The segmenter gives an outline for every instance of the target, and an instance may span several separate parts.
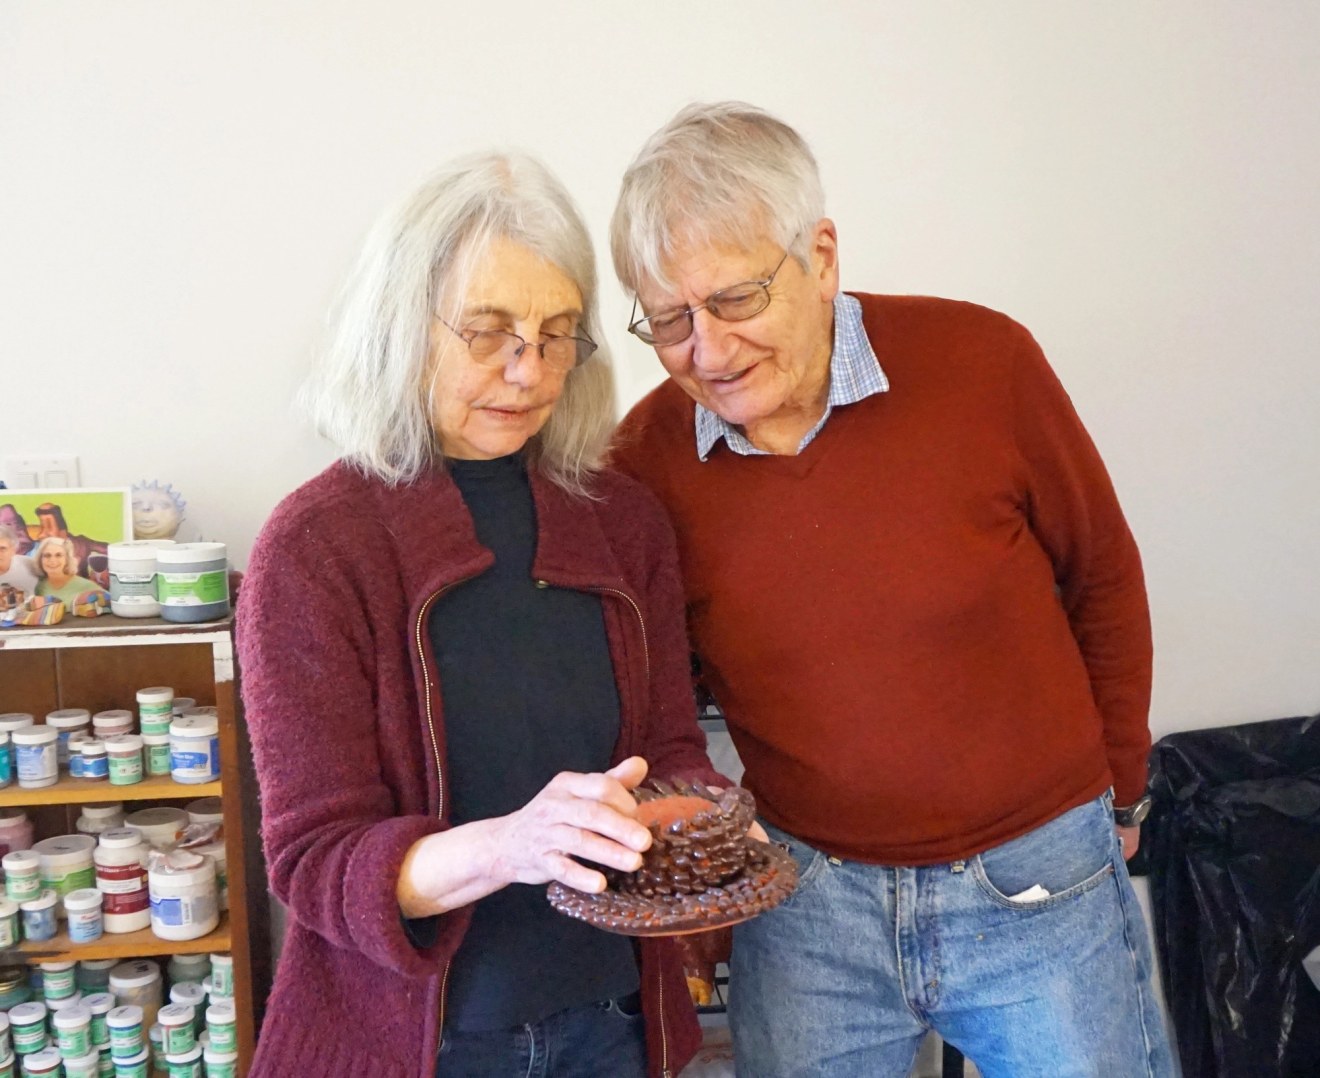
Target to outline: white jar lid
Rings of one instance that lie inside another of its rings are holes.
[[[190,1005],[175,1003],[171,1003],[160,1008],[157,1013],[157,1022],[163,1027],[190,1025],[195,1022],[195,1009]]]
[[[117,1005],[115,998],[110,992],[98,992],[84,997],[83,1004],[93,1015],[102,1015],[106,1014]]]
[[[218,722],[215,716],[192,712],[174,719],[170,725],[170,736],[185,738],[201,738],[210,736],[218,733]]]
[[[72,961],[59,961],[55,962],[48,962],[38,963],[43,972],[52,972],[56,973],[68,970],[73,969],[76,963]]]
[[[235,1053],[221,1052],[208,1046],[203,1053],[204,1062],[209,1065],[216,1064],[227,1064],[237,1062],[237,1056]]]
[[[209,956],[212,965],[221,964],[232,964],[233,960],[232,955],[228,953],[213,953]]]
[[[15,850],[5,854],[0,859],[0,866],[7,872],[21,872],[39,867],[41,858],[39,853],[31,849]]]
[[[27,822],[27,816],[25,810],[18,808],[6,808],[0,810],[0,829],[23,824]]]
[[[0,713],[0,729],[12,730],[33,725],[35,720],[33,714],[18,712]]]
[[[164,564],[188,564],[226,559],[226,545],[221,542],[195,542],[193,543],[176,543],[173,547],[163,548],[157,552],[157,562]]]
[[[0,896],[0,918],[5,918],[17,915],[19,911],[19,906],[17,902],[4,896]]]
[[[44,1022],[47,1014],[47,1009],[43,1002],[32,1001],[17,1005],[8,1011],[11,1025],[26,1025],[38,1022]]]
[[[111,972],[110,981],[113,986],[130,989],[149,985],[161,979],[160,968],[153,962],[142,959],[117,964]]]
[[[91,836],[79,834],[57,836],[34,843],[32,849],[40,855],[43,866],[48,865],[54,866],[68,863],[89,861],[97,840]]]
[[[39,745],[55,741],[58,737],[58,732],[55,728],[45,725],[32,725],[11,731],[11,739],[15,745]]]
[[[161,746],[169,744],[169,733],[162,734],[144,734],[140,735],[145,746]]]
[[[156,828],[171,825],[183,827],[189,822],[187,814],[184,810],[168,806],[157,806],[136,811],[126,816],[126,824],[133,827],[150,828]]]
[[[194,707],[196,704],[195,698],[189,697],[180,697],[176,696],[173,701],[172,707],[176,714],[181,714],[187,710]]]
[[[58,899],[57,893],[53,890],[44,890],[37,897],[20,903],[21,910],[28,912],[38,912],[48,909],[53,909]]]
[[[91,713],[88,709],[78,708],[68,708],[49,712],[45,717],[46,725],[57,728],[69,728],[88,724],[91,720]]]
[[[192,1049],[187,1052],[179,1054],[166,1054],[165,1059],[168,1064],[186,1064],[195,1062],[202,1059],[203,1051],[201,1045],[195,1045]]]
[[[143,1018],[143,1009],[135,1005],[122,1005],[111,1009],[107,1014],[107,1024],[114,1027],[123,1028],[141,1025]]]
[[[138,689],[136,695],[137,703],[159,703],[172,702],[174,697],[173,687],[161,686]]]
[[[149,872],[152,880],[174,880],[178,882],[194,882],[208,875],[214,877],[214,862],[208,858],[188,850],[178,849],[165,853],[163,857],[154,859],[155,867]]]
[[[105,830],[99,834],[99,844],[103,847],[113,849],[128,848],[143,844],[144,840],[140,831],[133,827],[118,827]]]
[[[233,1001],[229,999],[219,999],[212,1003],[206,1010],[206,1020],[208,1024],[227,1024],[236,1020],[236,1009]]]
[[[155,562],[157,550],[164,546],[175,546],[175,540],[165,539],[163,540],[135,540],[107,544],[107,558],[112,561],[134,561]]]
[[[141,752],[143,745],[142,739],[140,735],[126,733],[113,735],[103,739],[107,750],[111,754],[128,754],[134,752]]]
[[[92,716],[93,726],[100,725],[123,724],[125,721],[131,724],[134,720],[133,712],[126,709],[109,709],[97,713]]]
[[[23,1062],[23,1072],[38,1077],[45,1074],[54,1074],[61,1066],[63,1061],[56,1047],[46,1047],[25,1056]]]
[[[92,1016],[90,1011],[84,1004],[80,1003],[73,1006],[65,1008],[54,1015],[52,1022],[55,1027],[61,1029],[76,1029],[81,1026],[89,1024]]]
[[[78,743],[78,750],[81,756],[88,757],[105,756],[108,750],[104,741],[96,738],[89,738]],[[93,819],[84,814],[82,819]]]
[[[198,799],[188,803],[185,807],[190,816],[217,817],[222,817],[222,803],[220,798],[212,796]]]
[[[73,911],[99,909],[103,900],[102,893],[96,888],[83,888],[72,891],[65,895],[64,901],[65,909]]]
[[[205,992],[201,984],[196,981],[181,980],[171,987],[170,998],[173,1003],[196,1007],[205,1000]]]

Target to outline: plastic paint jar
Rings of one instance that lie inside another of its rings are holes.
[[[169,993],[171,1003],[191,1007],[194,1011],[195,1025],[201,1027],[203,1023],[204,1011],[206,1000],[206,992],[201,982],[193,980],[180,980],[172,985]]]
[[[27,982],[28,970],[26,966],[16,965],[0,967],[0,1010],[7,1011],[20,1004],[31,1001],[33,994]]]
[[[77,978],[79,989],[91,993],[103,993],[108,991],[109,975],[111,970],[118,962],[114,959],[84,960],[78,962]]]
[[[9,1057],[12,1053],[12,1049],[9,1020],[7,1014],[0,1014],[0,1058],[4,1058]]]
[[[143,1047],[143,1009],[136,1005],[126,1004],[112,1009],[107,1013],[106,1021],[110,1037],[111,1055],[117,1060],[132,1058],[140,1053]]]
[[[193,1007],[183,1004],[174,1003],[161,1007],[156,1018],[162,1029],[164,1054],[168,1057],[182,1055],[191,1051],[196,1046],[196,1015]]]
[[[16,1056],[11,1053],[0,1058],[0,1078],[14,1078],[19,1072],[15,1070],[16,1064]]]
[[[211,1046],[219,1052],[237,1052],[236,1023],[236,1011],[232,1000],[225,1001],[213,1003],[206,1011],[206,1026]]]
[[[141,735],[144,746],[144,753],[145,773],[149,776],[162,776],[170,774],[172,765],[169,733],[156,735],[148,734]]]
[[[43,976],[43,992],[46,1002],[70,998],[76,994],[76,982],[75,963],[71,961],[64,962],[49,962],[40,964]]]
[[[215,864],[217,897],[220,911],[228,909],[227,874],[227,857],[225,844],[221,839],[200,846],[190,847],[191,851],[200,855],[208,857]]]
[[[88,741],[94,739],[92,734],[83,730],[75,730],[68,737],[68,770],[70,777],[80,779],[84,777],[83,768],[83,761],[81,750],[82,745]]]
[[[193,712],[172,721],[170,726],[172,773],[173,781],[189,784],[209,782],[219,778],[220,772],[218,733],[218,721],[214,716]]]
[[[234,992],[233,957],[229,954],[214,953],[210,955],[211,967],[211,994],[218,998],[233,998]]]
[[[195,699],[190,697],[179,697],[175,696],[172,705],[173,716],[178,717],[197,705]]]
[[[173,985],[190,982],[200,984],[209,973],[211,966],[210,958],[205,954],[176,954],[170,958],[167,969],[168,977]]]
[[[166,1065],[163,1047],[163,1029],[160,1023],[153,1024],[148,1032],[149,1045],[152,1061],[152,1066],[155,1071],[162,1072],[166,1071]]]
[[[61,902],[58,913],[63,916],[62,899],[73,890],[95,887],[95,877],[93,864],[93,852],[96,846],[96,839],[87,835],[75,834],[58,836],[42,840],[34,844],[33,851],[39,853],[41,860],[41,874],[43,888],[55,891]]]
[[[19,927],[19,904],[11,899],[6,897],[0,899],[0,949],[9,949],[17,947],[21,939]]]
[[[93,1050],[82,1056],[74,1058],[65,1056],[63,1061],[64,1071],[64,1078],[98,1078],[100,1071],[100,1063],[99,1052]]]
[[[6,897],[20,903],[39,896],[42,890],[40,870],[41,861],[40,854],[30,849],[19,849],[5,854],[0,860],[0,865],[4,872]]]
[[[133,828],[116,828],[102,833],[93,854],[97,890],[102,894],[103,929],[111,934],[136,931],[150,927],[149,894],[145,864],[147,849],[140,832]]]
[[[114,1057],[113,1064],[113,1072],[114,1078],[150,1078],[150,1058],[149,1053],[146,1049],[142,1050],[130,1057]]]
[[[208,858],[183,851],[168,854],[160,868],[149,870],[149,882],[152,930],[159,937],[171,940],[188,940],[198,938],[214,930],[219,924],[218,898],[214,863]]]
[[[46,1021],[47,1017],[47,1009],[43,1003],[34,1001],[21,1004],[11,1008],[8,1015],[11,1027],[14,1050],[20,1056],[30,1055],[46,1047],[48,1041]]]
[[[22,809],[13,808],[9,809],[0,809],[0,857],[11,851],[30,848],[34,837],[32,823]]]
[[[178,842],[189,821],[185,810],[167,806],[159,806],[136,811],[127,815],[125,819],[125,825],[138,830],[148,845],[160,849],[171,848]]]
[[[126,709],[112,709],[96,713],[92,717],[92,728],[96,737],[103,739],[117,734],[134,732],[134,720],[133,713]]]
[[[225,544],[216,542],[178,544],[157,550],[156,596],[162,607],[161,616],[168,621],[192,623],[213,620],[226,616],[230,610]]]
[[[56,1078],[60,1075],[62,1066],[62,1059],[57,1049],[52,1046],[47,1046],[34,1053],[24,1056],[22,1062],[22,1073],[25,1078]]]
[[[83,1004],[89,1012],[91,1021],[90,1026],[90,1034],[92,1045],[98,1049],[109,1046],[109,1034],[106,1016],[117,1004],[113,995],[105,990],[84,997]]]
[[[58,780],[57,742],[59,735],[56,729],[43,725],[34,725],[15,730],[11,734],[16,763],[15,767],[19,785],[24,788],[41,788],[52,785]]]
[[[169,1078],[203,1078],[202,1061],[203,1051],[200,1046],[195,1046],[185,1053],[174,1055],[167,1052],[165,1058]]]
[[[205,1078],[236,1078],[238,1056],[233,1052],[220,1052],[212,1045],[204,1049],[203,1056],[205,1067]]]
[[[109,781],[111,785],[131,785],[142,781],[143,771],[142,740],[140,736],[133,734],[119,734],[106,739],[104,743],[108,757],[109,769]]]
[[[61,1056],[76,1058],[86,1056],[92,1049],[90,1030],[91,1014],[85,1006],[80,1004],[65,1009],[54,1015],[52,1022],[56,1039],[56,1045]]]
[[[188,803],[185,807],[191,823],[198,824],[210,824],[223,825],[222,803],[220,797],[205,797]]]
[[[12,776],[16,774],[14,759],[14,749],[12,741],[12,735],[15,730],[29,727],[34,724],[34,717],[31,713],[15,712],[0,713],[0,730],[10,736],[6,753],[9,758],[8,768]]]
[[[78,746],[78,759],[71,757],[71,776],[93,781],[105,781],[109,776],[109,760],[106,742],[93,738],[82,741]],[[74,772],[74,763],[80,763],[79,773]]]
[[[55,938],[57,927],[56,907],[59,897],[52,891],[44,891],[37,897],[20,903],[23,934],[25,940],[33,942],[42,942]]]
[[[80,833],[98,836],[108,830],[123,828],[124,824],[124,807],[122,802],[108,802],[83,804],[80,816],[76,822],[76,830]]]
[[[57,759],[59,767],[67,769],[69,757],[69,735],[77,730],[91,733],[91,712],[83,708],[65,708],[46,713],[45,725],[56,730],[58,735],[57,748]]]
[[[102,893],[94,887],[74,891],[65,896],[64,903],[68,924],[68,935],[73,944],[89,943],[101,938],[103,930]]]
[[[155,1022],[155,1015],[163,1000],[163,985],[160,968],[152,961],[140,959],[119,964],[112,970],[110,978],[110,989],[115,998],[123,1004],[131,1004],[140,1008],[144,1015],[144,1024],[148,1027]]]
[[[172,711],[174,696],[173,687],[157,686],[137,690],[136,695],[141,732],[145,734],[169,733],[169,724],[173,715]]]
[[[8,731],[0,730],[0,788],[8,787],[14,781],[13,753],[10,741],[10,735]]]
[[[122,617],[154,617],[160,615],[160,606],[155,593],[156,558],[158,548],[175,545],[173,540],[137,540],[108,544],[107,553],[112,613]]]

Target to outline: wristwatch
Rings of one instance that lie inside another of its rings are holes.
[[[1144,795],[1131,805],[1126,807],[1114,807],[1113,813],[1116,824],[1122,827],[1137,827],[1147,818],[1152,807],[1152,799],[1150,795]]]

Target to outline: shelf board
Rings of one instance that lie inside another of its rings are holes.
[[[218,928],[206,936],[186,941],[167,940],[155,935],[150,928],[128,933],[103,934],[101,938],[91,943],[71,943],[62,922],[61,929],[52,940],[37,942],[25,941],[6,954],[25,961],[46,962],[132,958],[166,954],[227,952],[231,950],[231,935],[227,913],[222,913]]]
[[[76,779],[63,775],[55,784],[41,788],[31,789],[13,785],[0,791],[0,808],[40,805],[79,804],[122,801],[129,802],[183,798],[196,798],[220,795],[222,786],[220,780],[197,784],[177,783],[169,775],[145,776],[141,782],[127,785],[111,785],[108,781]]]
[[[201,623],[177,623],[158,618],[123,618],[110,613],[93,618],[67,617],[58,624],[50,626],[17,626],[0,629],[0,649],[44,649],[68,647],[98,647],[110,645],[181,644],[223,639],[228,638],[232,617]]]

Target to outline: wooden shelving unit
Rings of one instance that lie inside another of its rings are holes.
[[[81,804],[122,800],[128,813],[148,802],[181,806],[202,797],[220,796],[224,821],[229,908],[215,932],[194,941],[174,941],[158,938],[148,929],[133,933],[107,934],[92,944],[72,944],[63,932],[50,942],[20,944],[18,951],[31,961],[86,960],[160,956],[178,953],[228,952],[233,956],[240,1077],[247,1074],[255,1047],[256,1030],[269,982],[269,920],[256,827],[256,798],[248,761],[250,757],[240,719],[230,620],[182,626],[157,619],[122,619],[111,615],[93,619],[71,619],[53,627],[0,629],[0,711],[32,712],[38,719],[56,708],[83,707],[95,712],[112,708],[134,709],[137,688],[170,684],[177,694],[217,708],[221,759],[221,780],[202,784],[180,784],[165,776],[148,777],[141,783],[124,786],[66,778],[47,788],[28,790],[15,785],[0,791],[0,807],[23,807],[32,819],[38,838],[74,832]]]

